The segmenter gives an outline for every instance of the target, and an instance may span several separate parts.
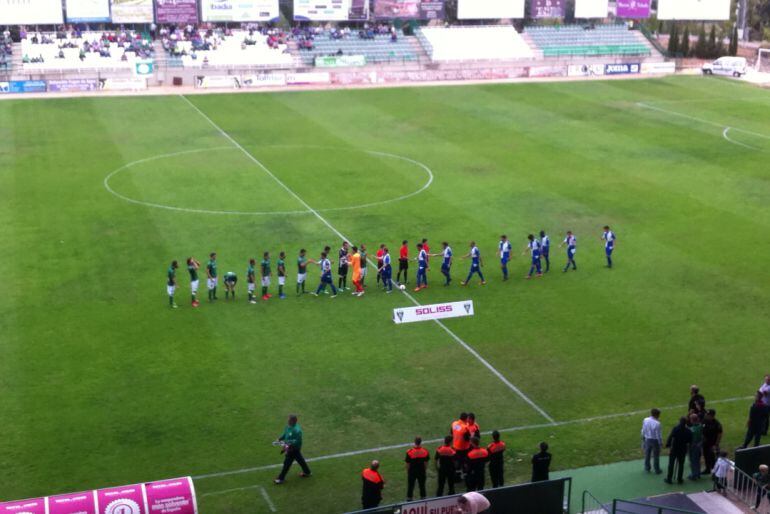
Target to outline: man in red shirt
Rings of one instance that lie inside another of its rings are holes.
[[[493,442],[488,445],[487,448],[490,457],[489,470],[493,488],[502,487],[504,483],[504,454],[506,447],[505,443],[500,440],[500,433],[496,430],[492,432]]]
[[[476,437],[480,438],[481,434],[479,425],[476,422],[475,413],[468,413],[467,422],[467,430],[471,437]]]
[[[408,282],[407,273],[409,260],[408,257],[408,241],[404,240],[400,249],[399,260],[399,270],[397,276],[397,283],[402,284],[401,279],[401,274],[403,271],[404,277],[404,284]]]
[[[379,286],[381,279],[381,270],[383,266],[384,250],[386,244],[381,244],[379,248],[376,253],[377,263],[377,272],[376,281]]]
[[[485,479],[485,470],[486,464],[489,459],[489,453],[487,449],[479,446],[479,437],[471,437],[471,448],[467,455],[466,468],[467,468],[466,483],[468,491],[478,491],[484,489]]]
[[[380,462],[375,460],[371,462],[370,467],[363,470],[361,475],[363,484],[362,499],[362,509],[376,508],[382,500],[382,492],[385,482],[378,470]]]
[[[455,457],[456,453],[452,446],[452,435],[447,435],[444,440],[444,444],[437,448],[435,455],[435,464],[438,476],[438,487],[436,496],[441,497],[444,493],[444,485],[448,484],[448,495],[455,495],[454,483],[455,467]]]
[[[430,257],[430,249],[427,238],[423,238],[422,240],[423,248]]]
[[[422,441],[421,437],[415,437],[414,446],[407,451],[405,461],[406,462],[408,487],[407,492],[407,501],[412,501],[413,497],[415,482],[419,485],[421,499],[426,498],[426,471],[427,463],[430,459],[429,452],[421,446]]]

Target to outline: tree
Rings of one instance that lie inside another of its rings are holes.
[[[670,56],[675,56],[678,50],[678,29],[676,23],[672,23],[672,26],[670,31],[667,51]]]
[[[705,59],[707,56],[707,46],[705,28],[703,25],[701,25],[694,53],[695,57],[701,59]]]
[[[715,25],[712,25],[709,35],[706,50],[706,58],[712,58],[716,57],[717,50],[716,37],[716,29]]]
[[[689,40],[690,36],[689,27],[685,25],[684,33],[683,33],[681,42],[679,46],[679,51],[685,58],[688,56],[690,47]]]

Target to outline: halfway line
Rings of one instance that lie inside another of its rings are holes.
[[[194,104],[184,95],[179,96],[225,138],[229,141],[254,163],[272,178],[281,187],[301,204],[321,222],[342,240],[347,241],[352,241],[338,230],[315,209],[311,206],[268,169],[264,164],[255,157]],[[441,322],[437,320],[433,321],[465,349],[478,360],[509,388],[553,425],[555,420],[517,387],[508,380],[475,350]],[[415,298],[406,291],[401,291],[416,306],[422,305]],[[370,263],[374,264],[370,259]]]

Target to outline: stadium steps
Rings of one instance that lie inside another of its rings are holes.
[[[523,39],[531,49],[533,53],[535,60],[544,60],[544,54],[542,50],[535,44],[531,36],[526,31],[521,33]]]
[[[747,507],[738,505],[732,502],[727,498],[717,493],[700,492],[688,495],[688,498],[698,505],[702,510],[708,514],[748,514],[754,512]]]

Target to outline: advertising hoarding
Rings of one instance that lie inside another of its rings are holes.
[[[64,22],[61,0],[0,0],[0,25],[5,25],[60,24]]]
[[[649,18],[651,9],[651,0],[616,0],[616,15],[621,18],[642,19]]]
[[[374,0],[374,17],[378,19],[421,19],[425,20],[434,19],[443,19],[445,16],[445,4],[444,0]]]
[[[98,23],[110,21],[110,9],[109,0],[66,0],[65,4],[66,14],[66,18],[68,22],[83,23]]]
[[[564,16],[564,0],[531,0],[531,16],[534,18],[559,18]]]
[[[199,20],[197,0],[155,0],[156,18],[157,23],[164,24],[197,24]]]
[[[524,18],[525,8],[525,0],[458,0],[458,19],[489,19],[512,18],[519,19]]]
[[[153,4],[152,0],[111,0],[111,15],[113,23],[153,23]]]
[[[658,5],[657,17],[661,20],[730,20],[730,0],[659,0]]]
[[[608,15],[609,4],[608,0],[576,0],[575,9],[575,18],[606,18]]]
[[[364,0],[294,0],[294,19],[298,21],[333,21],[364,20],[368,19],[368,1]]]
[[[274,21],[280,17],[278,0],[201,0],[201,16],[203,21],[222,22]]]

